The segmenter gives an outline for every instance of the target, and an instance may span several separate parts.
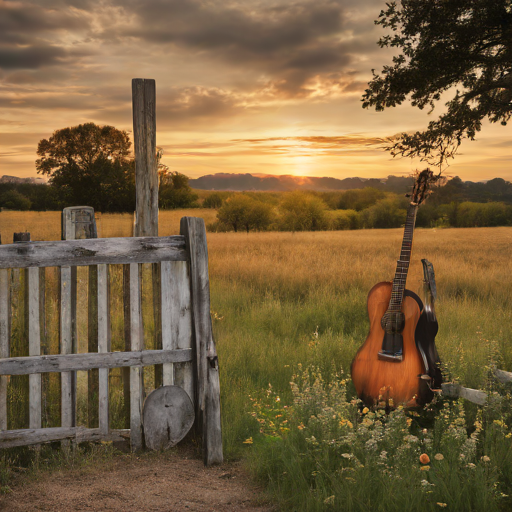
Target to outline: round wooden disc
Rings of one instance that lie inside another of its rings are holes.
[[[193,405],[187,393],[181,388],[177,386],[163,386],[153,391],[147,398],[144,403],[143,412],[143,419],[145,442],[147,448],[154,450],[164,450],[174,446],[183,439],[193,425],[195,417]]]

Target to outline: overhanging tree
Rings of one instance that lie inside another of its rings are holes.
[[[42,139],[38,145],[37,153],[40,157],[36,162],[37,173],[49,175],[49,184],[56,190],[64,205],[72,205],[87,204],[100,211],[133,211],[135,206],[134,164],[130,154],[131,143],[126,131],[119,130],[111,126],[99,126],[93,123],[88,123],[55,131],[49,139]]]
[[[375,23],[391,30],[391,34],[381,38],[378,43],[382,47],[398,48],[399,53],[393,57],[393,64],[384,67],[380,74],[375,73],[363,97],[363,108],[375,107],[378,112],[410,100],[413,106],[433,109],[445,91],[454,92],[451,100],[446,103],[447,111],[429,123],[427,130],[410,134],[404,133],[390,141],[387,148],[393,156],[419,157],[431,164],[440,166],[449,158],[454,156],[463,139],[474,139],[484,119],[506,125],[512,114],[512,0],[402,0],[399,7],[396,2],[389,2]]]

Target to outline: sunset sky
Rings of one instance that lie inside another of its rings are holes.
[[[423,165],[418,161],[392,158],[381,148],[383,139],[399,132],[424,129],[432,116],[406,105],[381,113],[361,108],[361,97],[374,67],[377,71],[390,62],[392,53],[375,44],[384,31],[373,23],[385,3],[380,0],[237,0],[78,0],[0,1],[0,175],[35,176],[36,143],[58,129],[87,122],[110,125],[132,131],[131,78],[155,78],[157,97],[157,145],[164,149],[163,163],[193,178],[218,172],[239,173],[287,174],[343,178],[352,176],[384,178],[390,174],[404,175]],[[501,177],[512,181],[512,128],[486,124],[475,142],[466,141],[445,174],[475,181]]]

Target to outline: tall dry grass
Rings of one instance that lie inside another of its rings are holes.
[[[0,211],[0,233],[2,237],[2,243],[12,243],[13,233],[26,231],[30,232],[32,241],[61,240],[61,212],[55,211],[41,212]],[[216,218],[216,210],[206,209],[168,210],[159,210],[159,236],[166,236],[179,234],[180,219],[184,216],[192,216],[204,218],[206,224],[214,222]],[[133,235],[134,214],[107,214],[95,213],[98,234],[100,238],[116,237],[128,237]]]

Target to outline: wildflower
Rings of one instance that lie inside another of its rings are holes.
[[[247,439],[242,443],[245,444],[253,444],[253,438],[251,437]]]
[[[352,454],[344,453],[340,455],[344,458],[350,459],[351,457],[352,459]]]
[[[474,463],[469,463],[465,466],[468,467],[469,469],[473,469],[477,467],[476,466]]]
[[[380,458],[383,459],[387,459],[387,451],[382,451],[380,454]]]
[[[419,470],[424,471],[428,471],[430,470],[430,466],[426,465],[419,468],[421,469]]]
[[[490,458],[486,455],[485,455],[481,457],[481,460],[484,462],[490,462]]]
[[[367,414],[369,411],[370,410],[366,407],[364,407],[362,411],[363,414]]]
[[[407,418],[406,420],[407,426],[411,426],[412,422],[412,419],[411,418]]]
[[[430,460],[429,456],[425,453],[424,453],[422,454],[421,454],[419,459],[421,464],[427,464],[431,461]]]
[[[335,495],[331,495],[333,496],[330,496],[324,500],[324,504],[327,505],[334,505],[335,497]]]
[[[439,453],[437,453],[436,455],[435,453],[434,459],[438,461],[440,461],[444,459],[444,458],[443,454]]]
[[[448,505],[446,503],[438,502],[436,504],[441,507],[444,508]]]

